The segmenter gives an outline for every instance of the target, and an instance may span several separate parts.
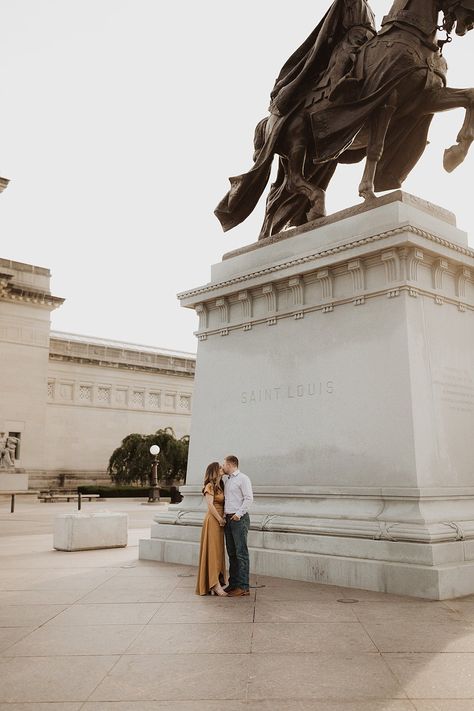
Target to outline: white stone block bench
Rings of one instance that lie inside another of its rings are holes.
[[[121,547],[127,546],[128,540],[128,514],[103,511],[95,513],[85,513],[63,514],[55,517],[53,547],[58,550],[72,551]]]

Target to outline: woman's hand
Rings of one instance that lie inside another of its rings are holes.
[[[224,527],[226,523],[226,520],[223,518],[222,517],[219,521],[219,525],[222,527]]]

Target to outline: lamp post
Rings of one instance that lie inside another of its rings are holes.
[[[150,453],[153,457],[150,480],[150,489],[148,503],[159,503],[159,491],[157,473],[158,460],[158,456],[160,451],[160,447],[155,444],[150,447]]]

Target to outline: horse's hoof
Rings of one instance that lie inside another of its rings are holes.
[[[376,196],[373,190],[369,189],[362,188],[360,189],[359,190],[359,196],[365,200],[366,202],[375,200]]]
[[[444,151],[443,162],[443,166],[446,171],[450,173],[462,163],[466,155],[466,152],[460,144],[456,144],[447,149]]]
[[[321,218],[326,216],[326,212],[324,208],[314,207],[313,206],[306,214],[307,221],[310,222]]]

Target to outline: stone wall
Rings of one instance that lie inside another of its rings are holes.
[[[50,312],[64,302],[50,293],[50,270],[40,267],[0,259],[0,432],[14,433],[20,440],[16,455],[16,467],[29,473],[31,488],[53,485],[76,486],[81,483],[104,483],[109,481],[106,471],[109,457],[125,436],[133,432],[149,434],[160,428],[172,427],[177,437],[189,434],[195,365],[194,354],[71,334],[50,331]]]
[[[45,395],[48,375],[49,355],[50,312],[64,301],[50,294],[50,270],[36,266],[0,259],[0,432],[17,433],[20,439],[17,464],[26,469],[35,468],[42,469],[46,468],[46,399]]]
[[[103,478],[110,455],[126,435],[132,432],[148,434],[164,427],[172,427],[177,437],[189,434],[194,372],[194,357],[190,354],[182,354],[144,347],[53,332],[51,336],[47,388],[46,435],[48,442],[55,443],[46,453],[46,468],[49,473],[60,477],[65,473],[68,481],[80,474],[80,479]]]

